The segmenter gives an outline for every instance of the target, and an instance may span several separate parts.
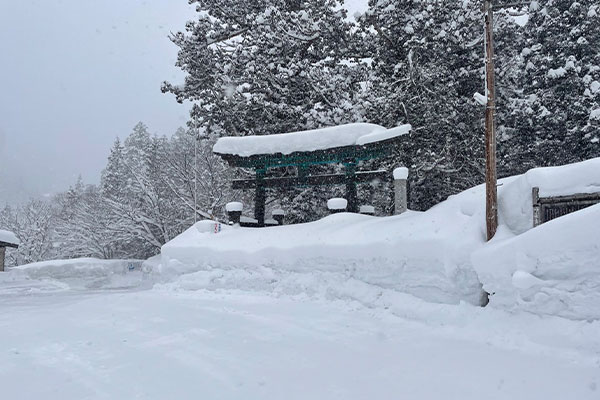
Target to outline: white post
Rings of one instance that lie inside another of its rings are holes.
[[[230,202],[226,204],[226,211],[228,215],[229,222],[235,226],[239,226],[240,224],[241,216],[243,209],[243,204],[240,202]]]
[[[342,198],[332,198],[327,201],[327,207],[332,214],[335,213],[339,213],[344,212],[346,211],[348,206],[348,202],[346,199]]]
[[[394,193],[395,197],[394,210],[394,214],[397,215],[407,211],[407,187],[408,169],[404,167],[401,167],[394,169],[393,173],[394,181]]]

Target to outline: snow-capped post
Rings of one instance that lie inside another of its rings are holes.
[[[332,214],[336,213],[345,212],[347,208],[348,204],[347,200],[343,198],[332,198],[327,201],[327,206],[329,210]]]
[[[283,209],[276,209],[272,211],[272,218],[277,221],[279,225],[283,225],[284,224],[285,212]]]
[[[368,215],[373,216],[375,215],[375,209],[373,206],[369,205],[363,205],[361,206],[360,207],[360,214]]]
[[[406,211],[408,207],[407,186],[408,173],[408,168],[404,167],[399,167],[393,170],[394,186],[394,214],[397,215],[402,213]]]
[[[20,243],[15,234],[9,231],[0,230],[0,272],[4,272],[5,262],[5,255],[7,247],[18,248]]]
[[[243,208],[243,204],[240,202],[230,202],[226,204],[226,209],[228,216],[229,222],[235,225],[239,225]]]

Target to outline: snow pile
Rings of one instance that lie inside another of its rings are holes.
[[[330,210],[344,210],[347,208],[347,204],[348,204],[347,200],[343,198],[332,198],[327,201],[327,208]]]
[[[32,280],[45,282],[49,284],[74,289],[103,289],[136,287],[142,285],[143,275],[141,271],[142,260],[104,260],[92,258],[79,258],[77,259],[44,261],[11,268],[6,275],[5,280]]]
[[[486,291],[493,294],[490,298],[490,306],[514,309],[522,309],[541,314],[557,315],[575,319],[600,319],[600,236],[597,231],[600,224],[600,205],[593,206],[548,222],[532,229],[532,218],[531,187],[539,187],[541,197],[600,192],[600,157],[583,162],[560,167],[534,169],[506,184],[499,192],[501,224],[498,234],[491,242],[473,253],[473,264]]]
[[[201,282],[212,279],[223,271],[232,271],[229,286],[243,288],[249,284],[248,277],[253,275],[260,283],[257,287],[268,287],[271,277],[262,273],[265,267],[305,276],[308,274],[318,281],[325,276],[334,276],[331,281],[342,282],[350,280],[373,286],[377,291],[383,288],[408,293],[428,301],[456,304],[462,300],[479,305],[482,295],[481,286],[470,264],[470,252],[483,242],[483,235],[478,224],[468,223],[475,217],[469,192],[464,214],[460,209],[462,200],[451,201],[450,207],[439,207],[427,213],[407,212],[398,216],[379,218],[357,214],[339,213],[311,223],[257,229],[247,228],[235,229],[225,225],[219,234],[201,233],[196,227],[192,227],[162,247],[162,264],[155,269],[157,279],[167,281],[174,279],[189,283],[190,275],[179,279],[178,275],[199,273]]]
[[[359,211],[362,214],[374,214],[375,212],[375,207],[370,205],[361,205]]]
[[[556,315],[573,319],[600,319],[600,236],[597,231],[600,224],[600,204],[585,209],[548,222],[511,239],[493,242],[473,254],[473,262],[485,289],[492,294],[489,301],[492,306],[513,309],[522,309],[540,314]]]
[[[411,130],[410,125],[404,125],[391,129],[387,129],[378,125],[366,123],[355,123],[343,125],[298,132],[257,136],[235,137],[228,137],[220,138],[213,147],[214,153],[234,155],[245,157],[263,154],[290,154],[294,152],[302,152],[322,150],[338,147],[367,144],[390,139],[406,134]]]
[[[532,187],[538,186],[542,197],[581,193],[600,192],[600,158],[566,166],[535,169],[523,175],[500,180],[498,192],[500,226],[493,242],[485,242],[485,187],[481,185],[453,196],[424,213],[409,211],[401,215],[381,218],[347,213],[336,214],[311,223],[258,229],[246,228],[236,229],[226,226],[217,234],[206,232],[193,227],[162,247],[161,263],[152,271],[162,282],[176,279],[176,284],[210,287],[226,276],[228,288],[254,286],[265,289],[282,279],[267,270],[280,271],[288,276],[293,274],[304,282],[309,273],[311,279],[345,282],[353,281],[370,287],[376,292],[384,290],[407,293],[431,302],[481,304],[483,288],[493,294],[490,300],[493,307],[522,308],[535,313],[560,315],[579,319],[600,318],[598,311],[590,308],[597,300],[600,278],[600,236],[593,232],[599,221],[598,206],[555,220],[532,230]],[[297,285],[307,291],[308,285]]]
[[[5,230],[0,230],[0,242],[3,242],[11,244],[17,245],[21,244],[19,240],[13,232]]]

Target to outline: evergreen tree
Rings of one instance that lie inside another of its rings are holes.
[[[179,48],[177,65],[187,73],[185,83],[179,86],[164,82],[163,91],[175,93],[178,101],[191,100],[195,102],[191,118],[207,129],[207,133],[222,135],[268,134],[295,131],[317,126],[338,124],[359,118],[351,100],[359,84],[349,65],[343,61],[349,47],[350,24],[345,20],[345,10],[339,9],[337,0],[269,0],[247,1],[193,0],[199,13],[198,21],[188,22],[185,33],[179,32],[171,38]]]
[[[388,168],[403,165],[410,168],[411,208],[426,209],[449,195],[483,181],[483,150],[482,111],[475,104],[471,96],[482,88],[482,20],[480,6],[469,0],[458,2],[450,0],[372,0],[366,13],[359,18],[363,34],[365,54],[373,59],[373,73],[368,102],[367,120],[390,127],[409,122],[413,128],[412,132],[396,150],[396,155]]]
[[[600,156],[600,121],[594,120],[592,112],[600,107],[600,31],[600,7],[596,1],[549,0],[531,2],[525,40],[516,43],[521,56],[521,63],[517,66],[518,84],[521,89],[511,100],[510,117],[508,123],[512,132],[500,150],[504,158],[507,174],[521,173],[534,166],[559,165]]]

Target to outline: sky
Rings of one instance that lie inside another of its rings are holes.
[[[194,9],[183,0],[0,0],[0,206],[66,190],[81,175],[86,183],[97,183],[111,146],[117,136],[124,139],[139,120],[146,123],[152,133],[170,135],[187,121],[189,106],[178,104],[172,95],[160,93],[161,81],[183,82],[183,73],[174,65],[178,48],[168,40],[169,31],[183,30],[187,20],[194,18]]]
[[[195,19],[195,9],[185,0],[0,0],[0,206],[19,203],[35,197],[48,196],[66,190],[81,175],[85,183],[97,183],[115,137],[125,138],[137,122],[143,121],[153,133],[169,136],[187,122],[189,105],[179,105],[171,94],[161,94],[160,87],[163,81],[182,82],[185,74],[174,66],[178,48],[168,40],[169,33],[184,30],[186,20]],[[346,0],[351,19],[355,12],[365,9],[367,0]]]

